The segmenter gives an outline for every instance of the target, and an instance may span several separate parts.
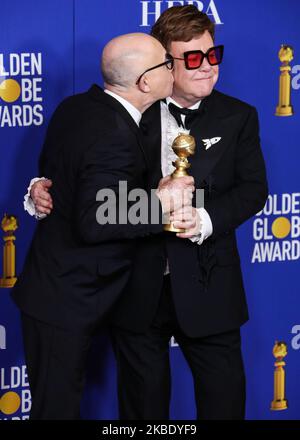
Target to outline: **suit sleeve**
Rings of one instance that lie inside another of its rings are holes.
[[[77,181],[76,212],[76,224],[81,240],[88,244],[95,244],[108,241],[137,238],[163,232],[161,209],[158,198],[155,205],[158,211],[157,222],[151,222],[151,199],[146,192],[142,191],[143,197],[141,202],[143,206],[142,222],[134,223],[127,221],[129,213],[133,214],[134,201],[125,201],[120,192],[120,184],[127,199],[127,192],[134,190],[137,184],[136,175],[136,160],[128,139],[120,140],[117,135],[113,136],[109,133],[94,142],[84,154],[81,167]]]
[[[231,231],[261,210],[262,210],[266,201],[268,194],[268,189],[265,165],[260,145],[258,117],[255,108],[251,107],[239,136],[236,153],[235,166],[235,182],[233,187],[225,193],[221,194],[216,198],[206,202],[205,207],[211,219],[213,227],[213,233],[211,237],[215,238],[220,235]]]

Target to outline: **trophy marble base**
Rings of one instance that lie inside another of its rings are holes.
[[[292,106],[277,106],[275,115],[278,116],[292,116],[294,114]]]
[[[271,410],[284,410],[288,408],[288,404],[287,400],[273,400],[271,404]]]
[[[17,279],[16,277],[13,277],[9,278],[1,278],[0,281],[0,288],[10,288],[14,287],[15,283],[16,283]]]

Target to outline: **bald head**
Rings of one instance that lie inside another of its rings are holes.
[[[137,79],[146,69],[157,63],[158,58],[163,59],[164,50],[160,43],[154,38],[146,34],[140,33],[133,33],[120,36],[113,39],[105,46],[102,55],[101,69],[105,84],[126,89],[129,87],[134,86]]]

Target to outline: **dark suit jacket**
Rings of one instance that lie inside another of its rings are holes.
[[[22,272],[12,293],[13,298],[22,311],[36,318],[62,327],[76,329],[89,328],[105,315],[122,291],[128,279],[135,249],[135,238],[162,231],[162,225],[140,224],[136,225],[124,224],[108,224],[100,226],[96,221],[96,212],[101,204],[95,200],[97,191],[104,188],[110,188],[118,194],[119,181],[126,181],[129,189],[147,187],[148,171],[147,153],[143,148],[138,127],[124,107],[116,100],[94,85],[88,92],[68,98],[57,109],[50,123],[40,159],[40,174],[53,180],[52,194],[54,206],[52,214],[38,223]]]
[[[157,309],[167,258],[169,263],[174,303],[179,323],[183,331],[191,337],[199,337],[227,331],[240,327],[248,318],[248,314],[235,233],[237,227],[263,208],[268,194],[265,167],[260,145],[257,113],[254,108],[238,100],[213,90],[211,95],[203,100],[201,104],[202,112],[193,123],[190,134],[195,137],[197,149],[195,155],[189,159],[191,164],[189,172],[195,179],[196,187],[205,189],[205,208],[210,216],[213,227],[213,234],[201,245],[194,244],[189,240],[180,239],[170,232],[148,239],[139,240],[132,274],[124,295],[121,297],[114,315],[113,324],[138,332],[146,331],[151,322]],[[161,145],[160,103],[156,103],[144,114],[142,119],[149,150],[151,149],[151,184],[154,189],[161,175],[160,165]],[[205,150],[203,139],[210,139],[216,137],[221,137],[220,141]]]

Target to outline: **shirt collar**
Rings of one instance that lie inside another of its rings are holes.
[[[104,89],[104,92],[108,94],[118,101],[119,101],[121,105],[123,105],[128,112],[134,120],[137,125],[139,126],[140,121],[142,117],[142,116],[141,112],[128,101],[122,97],[111,91],[106,89]]]

